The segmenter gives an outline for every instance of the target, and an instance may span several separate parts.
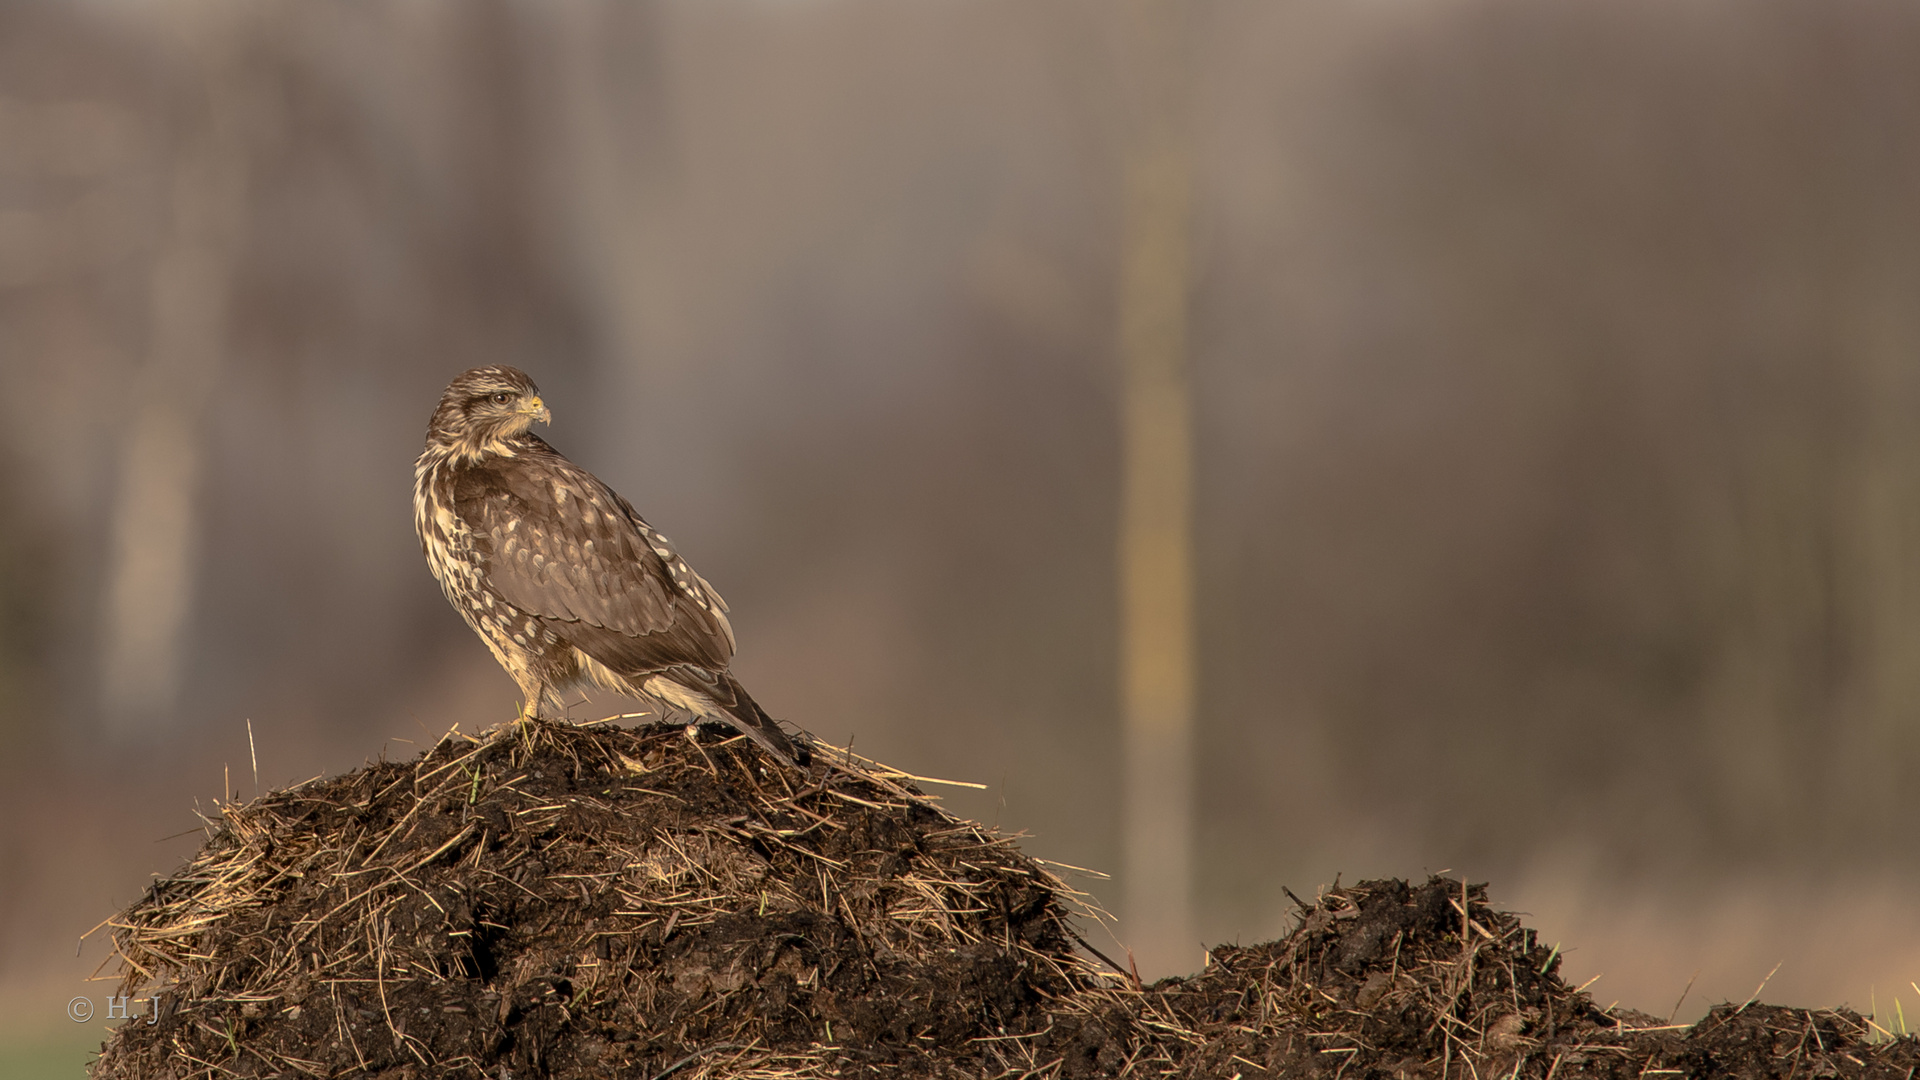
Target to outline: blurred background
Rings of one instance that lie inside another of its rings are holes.
[[[952,810],[1028,833],[1031,854],[1108,871],[1122,863],[1116,545],[1121,483],[1119,320],[1127,82],[1114,6],[1095,0],[410,0],[298,5],[17,1],[0,5],[0,361],[9,418],[0,442],[0,1052],[10,1075],[73,1075],[104,1027],[65,1018],[106,949],[77,938],[191,853],[214,801],[417,751],[456,723],[471,732],[513,716],[516,690],[440,596],[410,531],[410,468],[440,388],[464,367],[509,362],[533,373],[555,412],[551,441],[628,496],[730,600],[741,647],[734,669],[775,715],[909,771],[988,784],[946,796]],[[1752,993],[1804,1006],[1918,1004],[1920,843],[1920,8],[1893,0],[1639,0],[1579,5],[1473,0],[1190,0],[1181,50],[1191,210],[1186,351],[1193,398],[1196,699],[1192,962],[1205,942],[1266,940],[1290,926],[1285,887],[1452,870],[1523,912],[1599,999],[1683,1019]],[[1074,879],[1105,900],[1126,882]]]

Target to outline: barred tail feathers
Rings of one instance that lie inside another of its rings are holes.
[[[785,764],[804,767],[810,764],[810,754],[803,740],[796,740],[788,736],[779,723],[766,713],[732,674],[725,674],[722,682],[734,699],[731,705],[722,706],[727,721]]]

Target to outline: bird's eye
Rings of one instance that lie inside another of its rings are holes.
[[[515,395],[513,393],[505,391],[500,391],[491,395],[491,399],[495,404],[504,405],[512,401]]]

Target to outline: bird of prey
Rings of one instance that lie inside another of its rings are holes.
[[[563,690],[588,683],[731,725],[785,764],[808,761],[804,746],[789,738],[727,669],[736,645],[723,599],[625,499],[528,430],[533,421],[550,422],[550,413],[531,378],[515,368],[496,366],[471,369],[450,382],[431,418],[425,449],[415,464],[414,521],[429,567],[454,607],[517,683],[532,717],[560,709]]]

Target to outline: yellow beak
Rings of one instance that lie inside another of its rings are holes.
[[[551,412],[540,397],[534,396],[523,401],[519,411],[528,415],[532,419],[549,424],[551,423]]]

